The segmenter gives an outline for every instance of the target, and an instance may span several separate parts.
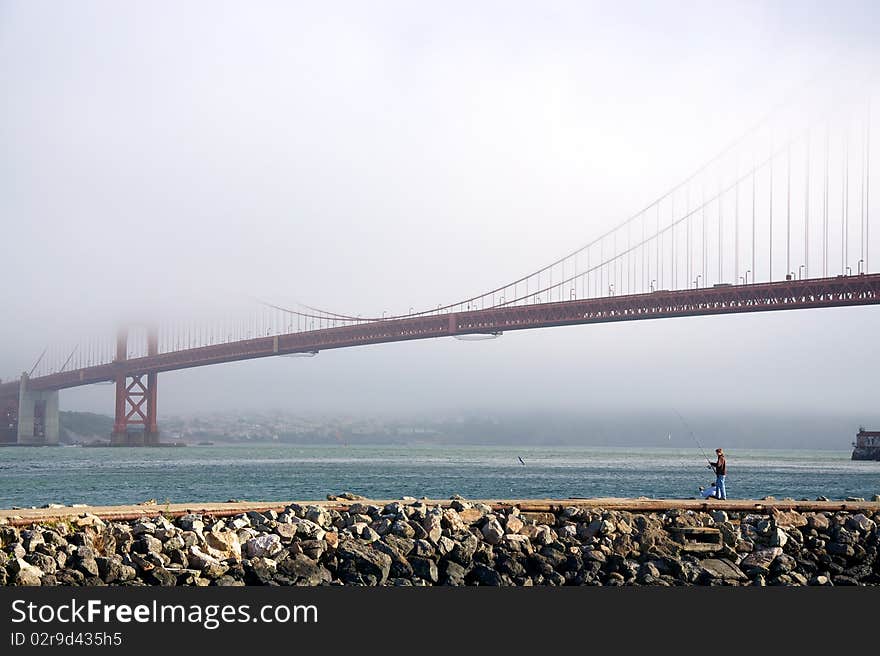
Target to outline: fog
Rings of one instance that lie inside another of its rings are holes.
[[[876,68],[879,9],[873,2],[624,2],[344,3],[232,2],[66,3],[0,0],[0,249],[4,283],[0,292],[0,375],[5,380],[29,369],[45,346],[69,333],[110,332],[127,317],[186,316],[208,302],[238,304],[246,295],[373,316],[435,306],[494,288],[545,265],[622,221],[687,176],[807,79]],[[271,358],[159,375],[159,416],[219,410],[412,414],[450,411],[631,414],[677,410],[700,416],[851,417],[851,425],[879,423],[880,308],[873,306],[633,322],[512,332],[490,341],[431,340],[321,352],[316,358]],[[62,391],[62,409],[113,413],[111,385]],[[876,217],[875,191],[867,214]]]

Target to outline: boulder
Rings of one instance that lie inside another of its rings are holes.
[[[248,558],[270,558],[282,551],[281,538],[275,534],[264,534],[250,539],[244,544],[243,551],[244,555]]]
[[[783,553],[782,547],[775,546],[770,548],[754,550],[741,561],[740,566],[744,568],[751,567],[759,567],[768,569],[775,558]]]
[[[203,532],[205,525],[200,516],[191,514],[182,516],[177,519],[177,526],[186,531],[192,531],[196,533],[200,533]]]
[[[390,534],[404,538],[413,538],[415,535],[415,529],[410,524],[410,523],[404,520],[395,520],[390,528]]]
[[[466,530],[467,524],[462,519],[456,510],[452,508],[443,509],[442,518],[442,525],[451,533],[460,532],[458,531]]]
[[[228,530],[212,530],[204,534],[205,546],[206,553],[219,560],[230,559],[241,560],[241,541],[236,532]]]
[[[7,563],[6,570],[11,577],[14,585],[21,586],[41,586],[41,579],[45,573],[39,568],[34,566],[27,562],[22,558],[16,558]]]
[[[830,520],[824,513],[815,513],[807,516],[807,525],[812,528],[821,533],[826,532],[830,526]]]
[[[412,566],[403,553],[388,543],[382,541],[378,541],[373,544],[373,548],[387,555],[391,558],[391,564],[389,574],[390,578],[408,578],[412,576],[413,572]]]
[[[297,554],[291,558],[287,558],[281,561],[278,565],[278,571],[295,580],[297,585],[311,586],[315,586],[330,582],[332,578],[331,573],[316,561],[303,554]]]
[[[26,552],[30,553],[34,552],[37,546],[46,544],[45,543],[43,536],[41,532],[36,530],[21,530],[20,540]]]
[[[875,522],[867,517],[862,512],[849,517],[846,521],[846,527],[851,530],[856,530],[862,533],[867,533],[874,530],[876,526]]]
[[[386,554],[354,540],[344,540],[339,543],[336,553],[339,559],[353,562],[358,572],[374,577],[380,585],[387,581],[392,559]]]
[[[784,547],[789,540],[788,534],[780,528],[776,528],[771,531],[769,538],[769,544],[774,547]]]
[[[143,534],[141,538],[134,541],[131,546],[132,551],[141,554],[155,553],[157,554],[163,552],[163,545],[161,541],[149,534]]]
[[[429,558],[419,557],[414,557],[409,560],[412,573],[417,576],[431,583],[437,583],[439,579],[438,569],[435,561]]]
[[[512,515],[510,515],[506,518],[505,525],[505,532],[509,534],[517,534],[521,531],[524,526],[524,523],[520,517]]]
[[[741,570],[741,569],[729,561],[722,559],[709,558],[700,561],[701,571],[702,576],[714,579],[719,579],[735,581],[742,581],[748,578]]]
[[[422,526],[427,534],[427,539],[436,544],[442,535],[442,515],[438,512],[432,512],[427,514],[422,523]]]
[[[782,511],[775,508],[771,508],[771,516],[777,527],[786,528],[799,528],[808,524],[807,518],[803,515],[795,511]]]
[[[504,531],[498,522],[494,518],[484,524],[481,530],[484,540],[490,544],[494,545],[499,543],[504,535]]]
[[[190,567],[199,570],[203,570],[212,565],[220,565],[220,561],[216,558],[208,553],[206,553],[197,546],[193,545],[187,550],[186,554]]]
[[[69,566],[74,568],[89,576],[95,577],[99,576],[99,571],[94,552],[89,547],[79,547],[71,557],[68,564]]]
[[[468,525],[474,524],[475,523],[482,519],[485,513],[481,510],[473,507],[469,507],[457,511],[461,521]]]

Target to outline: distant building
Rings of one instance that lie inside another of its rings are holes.
[[[867,431],[861,426],[856,436],[856,440],[853,444],[854,448],[851,459],[854,460],[880,460],[880,431]]]

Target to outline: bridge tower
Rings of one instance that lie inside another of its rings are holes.
[[[17,443],[23,445],[57,445],[59,441],[59,392],[55,390],[28,390],[29,374],[23,371],[20,383],[17,411]],[[4,414],[7,419],[11,419],[16,410],[10,405]]]
[[[130,370],[128,366],[128,328],[123,328],[117,334],[117,350],[115,362],[118,370],[115,378],[116,394],[114,430],[111,435],[111,446],[142,446],[157,445],[159,441],[159,432],[157,424],[157,373],[140,373]],[[149,327],[147,335],[147,356],[158,355],[158,330],[154,327]]]

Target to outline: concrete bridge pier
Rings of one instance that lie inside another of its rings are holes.
[[[17,444],[22,445],[59,445],[59,392],[55,390],[37,391],[28,389],[28,375],[23,373],[20,386],[18,408],[18,429]]]

